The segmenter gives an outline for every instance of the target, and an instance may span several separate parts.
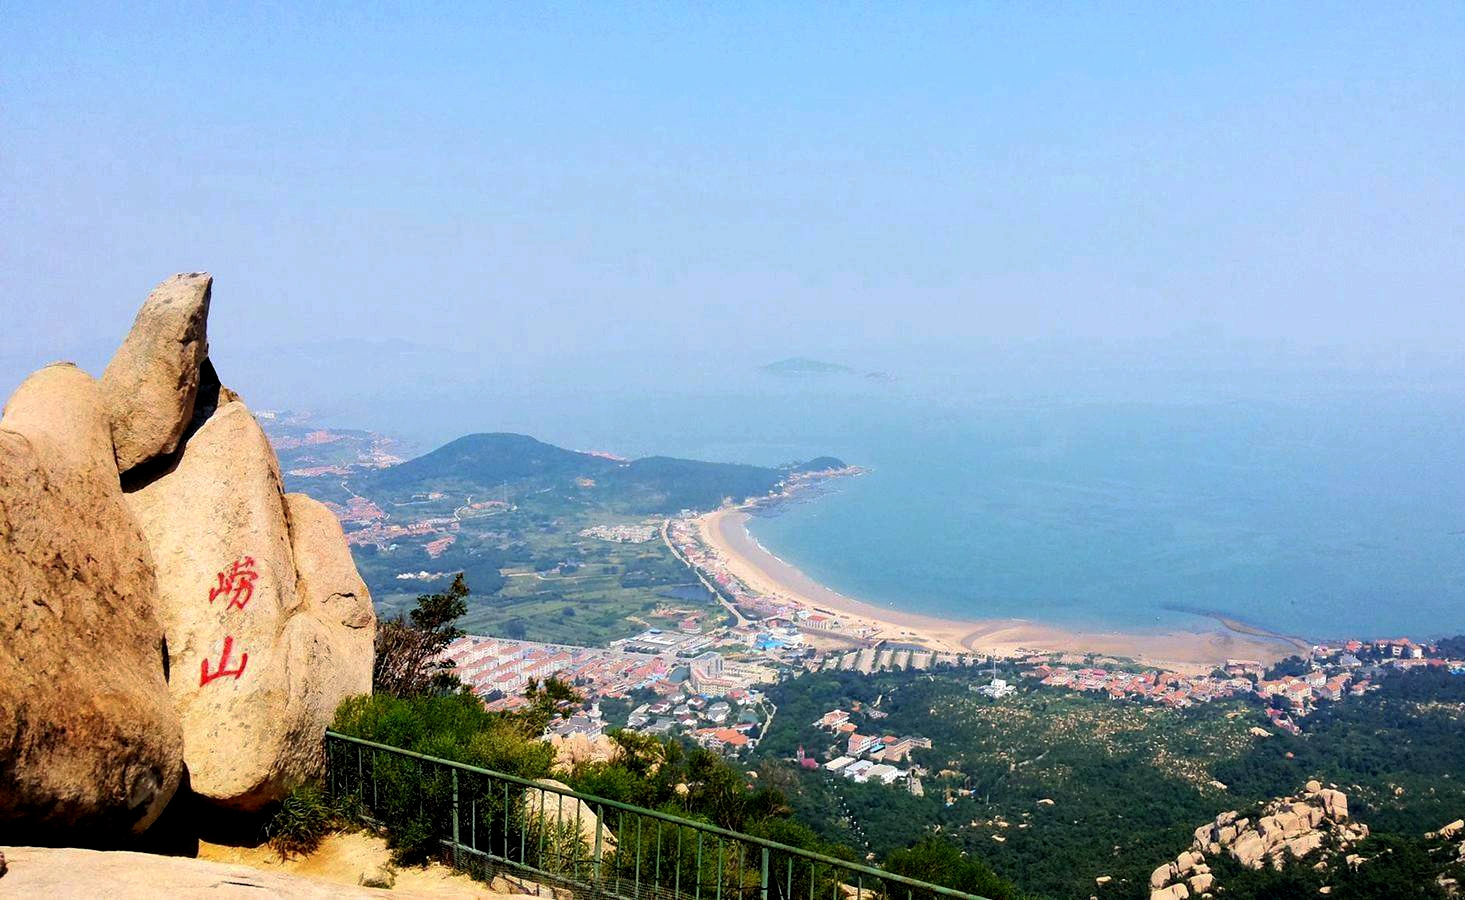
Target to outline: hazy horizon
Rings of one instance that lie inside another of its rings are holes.
[[[445,369],[471,389],[655,383],[673,372],[700,384],[786,355],[903,372],[997,370],[1009,380],[1088,387],[1090,369],[1153,374],[1157,392],[1180,370],[1226,385],[1227,372],[1348,372],[1365,383],[1457,382],[1465,339],[1465,8],[1425,4],[1336,15],[1255,6],[1144,15],[1125,10],[926,7],[818,13],[772,6],[725,11],[588,6],[329,15],[280,8],[171,16],[148,7],[14,9],[0,40],[5,63],[0,91],[0,289],[7,298],[0,378],[8,389],[39,363],[70,356],[95,369],[121,338],[148,288],[175,270],[208,269],[216,278],[212,334],[223,374],[263,406],[316,405],[386,379],[438,389]]]

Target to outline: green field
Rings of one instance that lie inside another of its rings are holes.
[[[373,588],[378,609],[387,616],[410,605],[417,594],[439,587],[445,580],[403,582],[395,577],[401,571],[465,571],[474,593],[460,627],[471,633],[532,640],[597,645],[653,627],[675,627],[681,613],[702,613],[704,622],[723,620],[721,609],[659,537],[643,543],[619,543],[579,534],[592,525],[641,524],[645,519],[589,511],[547,520],[520,511],[464,521],[451,551],[434,560],[421,549],[425,541],[402,541],[396,549],[358,553],[359,566]]]

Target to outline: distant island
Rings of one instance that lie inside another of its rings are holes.
[[[764,374],[784,378],[817,378],[835,376],[851,376],[862,377],[870,380],[887,381],[893,380],[892,376],[887,373],[876,371],[863,371],[844,365],[802,357],[791,357],[772,362],[759,367],[759,371]]]

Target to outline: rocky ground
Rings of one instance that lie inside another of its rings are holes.
[[[205,843],[199,847],[199,859],[221,863],[238,864],[269,873],[276,873],[338,885],[355,886],[365,885],[389,888],[393,897],[436,898],[440,900],[475,900],[479,898],[504,896],[486,885],[438,864],[421,867],[396,867],[391,864],[391,854],[382,838],[361,832],[333,834],[327,837],[316,851],[306,856],[283,858],[268,846],[238,847]]]

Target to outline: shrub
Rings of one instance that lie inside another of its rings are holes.
[[[458,694],[399,697],[381,694],[347,699],[338,709],[332,728],[338,732],[427,755],[531,779],[548,777],[555,753],[521,717],[487,712],[475,696]],[[452,776],[449,770],[407,757],[369,752],[371,814],[385,826],[389,845],[398,864],[419,864],[434,854],[452,819]],[[480,777],[466,774],[460,778],[460,797],[484,797],[475,807],[479,819],[476,833],[483,837],[494,834],[505,825],[503,800],[491,797]]]
[[[340,817],[318,785],[309,783],[297,787],[288,794],[266,828],[268,843],[282,858],[310,854],[316,850],[326,835],[336,828]]]

